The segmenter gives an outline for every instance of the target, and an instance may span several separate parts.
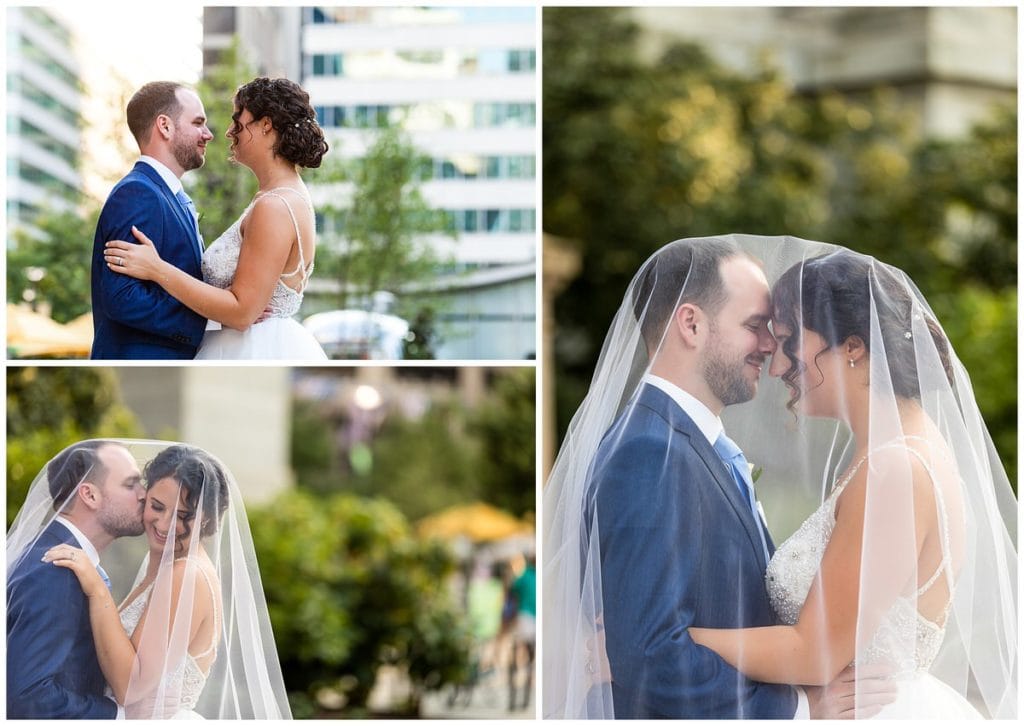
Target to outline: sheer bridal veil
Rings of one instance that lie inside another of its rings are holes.
[[[8,579],[83,483],[107,477],[97,451],[105,446],[120,447],[131,455],[147,489],[163,482],[161,500],[180,524],[164,533],[147,524],[143,536],[120,536],[101,554],[101,565],[110,579],[116,602],[131,597],[122,609],[122,621],[134,634],[137,653],[124,704],[127,717],[144,719],[194,715],[210,718],[235,719],[245,718],[278,719],[291,717],[253,544],[240,490],[227,468],[212,455],[196,447],[159,441],[114,440],[81,442],[68,447],[45,466],[34,481],[7,537]],[[134,516],[120,534],[137,534],[140,528]],[[106,520],[103,527],[112,534],[118,525],[115,518]]]
[[[646,261],[632,281],[606,336],[588,393],[570,423],[544,492],[543,708],[547,718],[611,718],[614,706],[602,631],[604,603],[619,584],[602,580],[596,507],[588,507],[590,466],[609,429],[633,414],[644,378],[661,343],[650,354],[643,340],[665,341],[655,289],[671,284],[677,307],[705,284],[717,264],[710,249],[724,245],[758,260],[773,291],[773,326],[790,331],[768,376],[768,361],[754,400],[725,407],[722,417],[726,433],[741,447],[756,473],[756,492],[775,543],[781,543],[822,504],[840,496],[848,478],[865,477],[863,525],[859,537],[858,608],[854,662],[891,661],[902,676],[928,672],[991,718],[1015,718],[1018,711],[1016,499],[977,406],[971,382],[927,302],[905,274],[870,257],[836,246],[788,237],[729,236],[672,241]],[[686,275],[674,280],[658,262],[681,252],[690,260]],[[859,384],[844,388],[828,384],[849,373]],[[861,342],[849,355],[843,343],[853,335]],[[857,440],[850,422],[867,435]]]

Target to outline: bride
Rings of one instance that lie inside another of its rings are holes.
[[[103,559],[103,568],[97,567],[84,550],[66,542],[48,548],[42,562],[73,571],[84,592],[97,660],[111,696],[130,718],[290,718],[290,714],[249,532],[237,487],[221,463],[201,449],[187,445],[146,442],[113,441],[75,444],[53,460],[69,461],[68,451],[93,444],[126,452],[141,463],[144,488],[142,528],[147,549],[125,600],[117,607],[104,574],[113,582],[130,582],[131,562],[139,562],[118,540]],[[49,502],[48,466],[36,481],[8,539],[9,562],[17,562],[20,552],[39,549],[29,544],[50,526],[51,516],[40,524],[40,513],[63,508]],[[90,471],[83,471],[80,479],[91,482]],[[72,682],[76,676],[64,673],[60,677]]]
[[[299,85],[287,79],[258,78],[238,88],[234,100],[233,124],[226,133],[234,160],[248,167],[258,179],[259,191],[234,224],[208,247],[202,258],[203,282],[162,260],[144,230],[132,229],[139,244],[120,240],[107,241],[104,257],[109,270],[143,280],[153,280],[172,296],[197,313],[224,326],[206,331],[196,359],[259,359],[326,360],[326,355],[310,333],[292,318],[299,309],[313,269],[315,245],[315,217],[308,191],[299,174],[299,168],[317,168],[328,148],[306,93]]]
[[[972,696],[992,716],[1010,716],[1015,709],[1013,642],[1002,639],[1015,634],[1012,542],[992,508],[995,481],[1005,488],[1005,478],[978,427],[969,384],[936,320],[903,274],[869,257],[841,249],[805,259],[791,266],[774,284],[772,327],[778,346],[768,373],[781,379],[790,393],[786,408],[797,416],[838,420],[849,433],[845,463],[822,504],[776,552],[767,569],[768,595],[784,626],[730,630],[689,628],[690,636],[748,676],[762,682],[825,686],[849,664],[886,663],[896,670],[897,698],[878,713],[879,718],[979,718],[979,713],[968,701],[968,664],[981,691]],[[945,646],[945,664],[937,663],[946,681],[931,672]],[[973,641],[992,650],[981,654],[964,647]],[[764,412],[754,410],[749,415],[758,420]],[[981,666],[987,659],[996,672]]]
[[[836,681],[883,672],[896,687],[857,680],[852,694],[832,717],[937,718],[1015,718],[1017,708],[1016,505],[1009,483],[979,414],[969,379],[924,299],[904,274],[873,259],[838,247],[787,237],[730,236],[713,242],[735,244],[758,261],[772,286],[771,325],[777,347],[757,398],[723,411],[724,428],[753,465],[759,511],[775,533],[797,531],[770,555],[762,586],[778,623],[730,630],[727,622],[744,619],[741,602],[677,603],[679,613],[705,613],[668,635],[677,644],[692,639],[706,664],[691,684],[656,683],[660,693],[699,688],[702,680],[735,669],[748,678],[734,681],[740,703],[763,684],[798,684],[815,700]],[[602,578],[601,560],[610,554],[590,548],[586,532],[599,528],[587,487],[593,459],[614,422],[630,415],[651,366],[645,323],[658,318],[638,274],[609,332],[587,397],[571,423],[545,494],[545,701],[548,712],[570,718],[611,716],[626,683],[647,683],[657,672],[616,674],[605,647],[605,611],[611,601],[620,611],[629,595],[620,584]],[[729,579],[748,587],[730,567],[737,553],[706,547],[692,554],[704,576]],[[707,285],[699,269],[677,283],[680,290]],[[644,624],[650,603],[632,602],[635,619]],[[679,577],[673,555],[656,577]],[[701,248],[703,239],[674,242]],[[795,512],[817,510],[804,521]],[[678,512],[684,526],[693,512]],[[714,371],[728,381],[729,369]]]

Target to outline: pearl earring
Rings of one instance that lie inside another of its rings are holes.
[[[855,362],[853,359],[849,359],[848,362],[849,362],[849,366],[850,368],[854,368],[855,366]]]

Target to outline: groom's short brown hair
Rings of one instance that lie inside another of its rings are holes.
[[[642,335],[649,350],[654,350],[659,346],[670,318],[681,304],[690,303],[698,306],[709,316],[714,317],[727,300],[721,273],[721,264],[725,259],[744,254],[737,244],[728,239],[681,240],[667,245],[650,258],[635,279],[632,302],[634,314],[641,328]]]
[[[59,513],[73,501],[75,489],[88,477],[92,482],[101,483],[107,478],[107,468],[99,457],[99,451],[104,447],[114,443],[106,440],[89,440],[70,446],[58,454],[47,464],[46,471],[53,509]]]
[[[144,85],[134,93],[127,105],[127,122],[130,130],[137,142],[141,145],[148,134],[158,115],[165,115],[174,118],[180,114],[182,106],[178,99],[177,94],[178,89],[187,88],[183,84],[169,81],[154,81]]]

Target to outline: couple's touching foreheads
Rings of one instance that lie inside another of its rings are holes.
[[[88,440],[70,445],[51,459],[35,479],[7,537],[7,717],[19,719],[289,718],[290,712],[252,541],[237,485],[223,463],[199,447],[158,441]]]
[[[727,236],[678,240],[658,250],[636,273],[604,343],[589,392],[570,424],[544,494],[544,715],[566,718],[1003,718],[1017,715],[1015,499],[977,408],[971,383],[932,311],[906,274],[864,254],[796,237]],[[761,501],[770,500],[777,533],[790,534],[777,549]]]

